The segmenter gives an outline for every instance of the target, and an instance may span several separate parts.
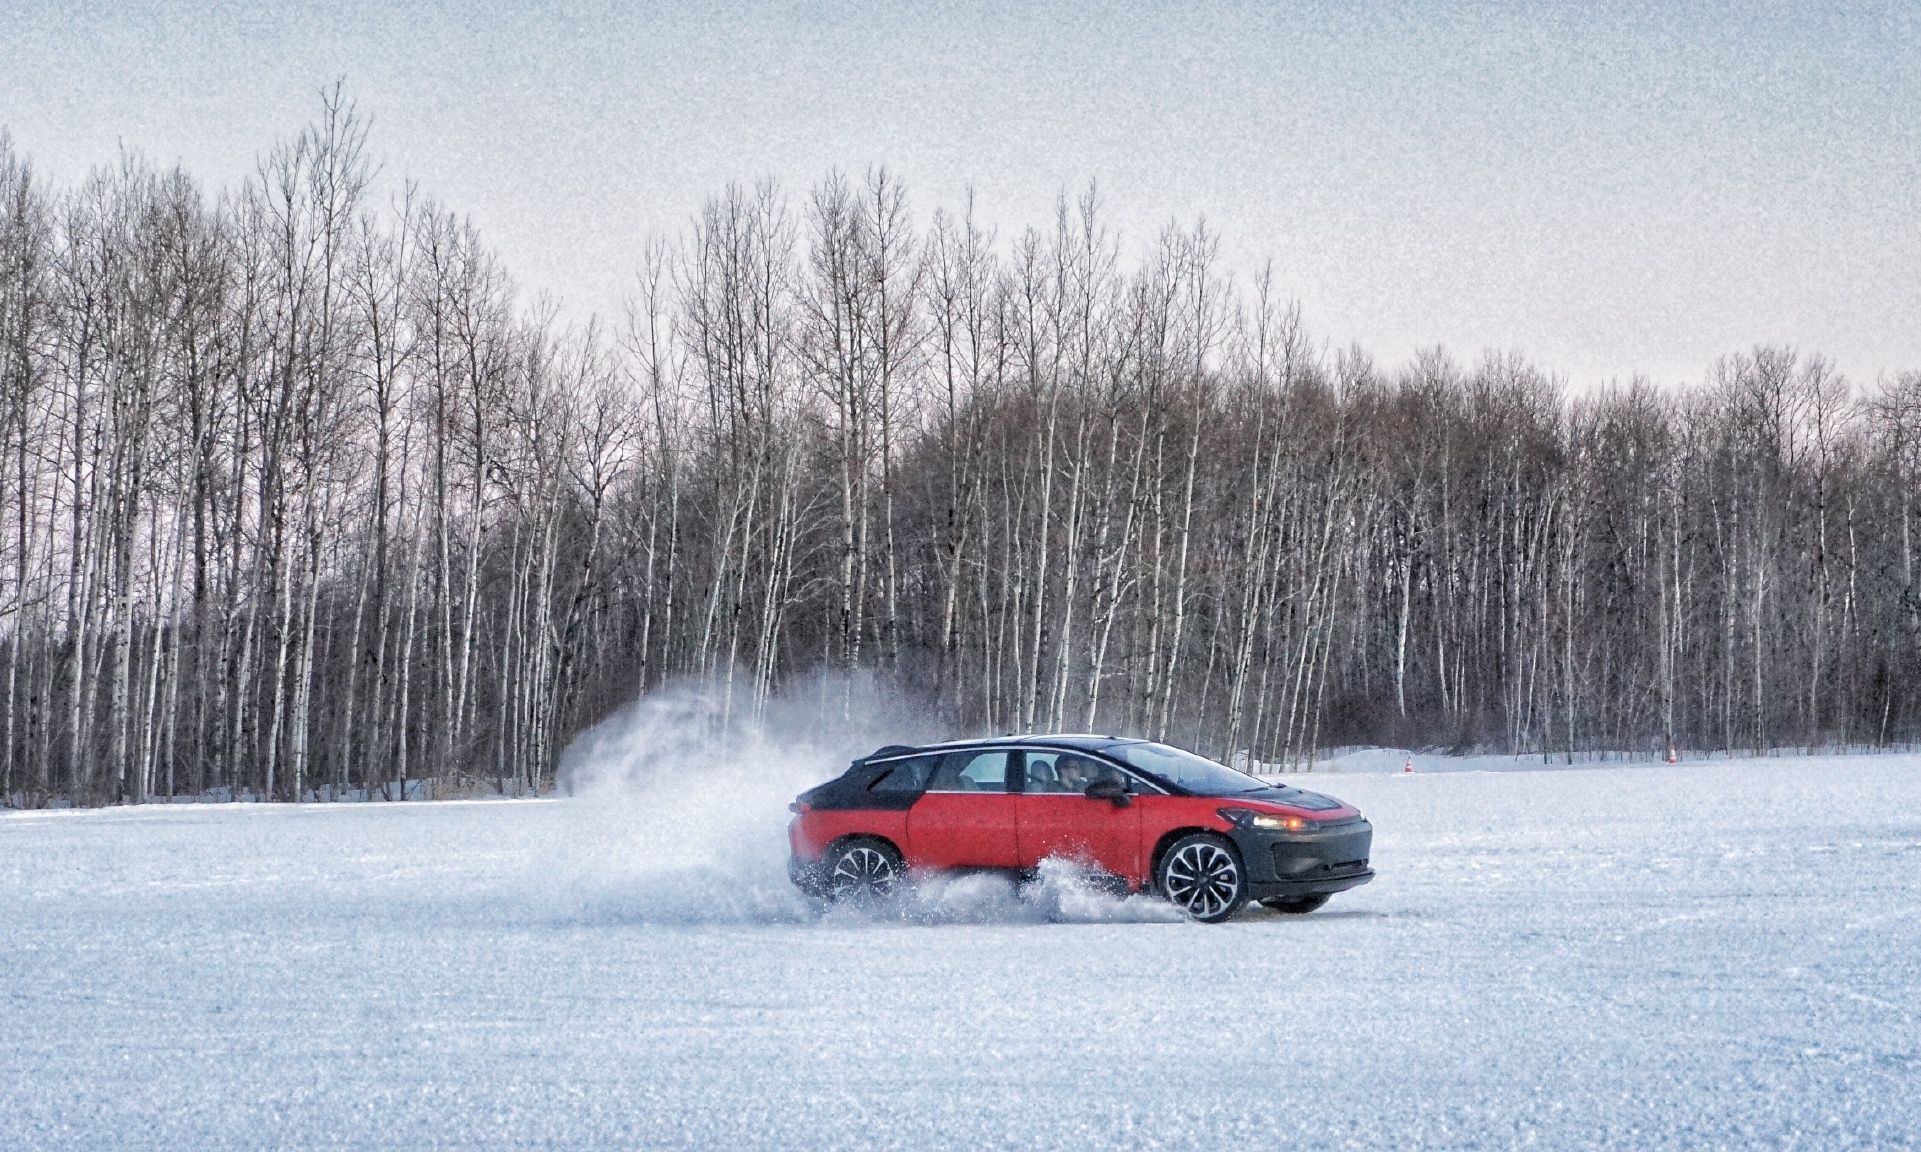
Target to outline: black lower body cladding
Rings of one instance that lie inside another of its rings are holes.
[[[1373,829],[1367,820],[1358,817],[1327,829],[1310,832],[1290,833],[1240,828],[1231,833],[1247,868],[1249,897],[1256,900],[1332,894],[1356,887],[1374,878],[1369,862]]]

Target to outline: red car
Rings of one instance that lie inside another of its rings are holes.
[[[1331,895],[1368,882],[1372,827],[1355,809],[1333,798],[1268,782],[1165,744],[1107,736],[1043,735],[953,742],[919,747],[887,746],[853,763],[842,776],[803,793],[792,806],[790,876],[805,892],[828,899],[883,896],[905,877],[929,872],[995,870],[1029,878],[1047,858],[1069,858],[1111,878],[1131,892],[1155,890],[1199,922],[1224,922],[1251,899],[1284,912],[1305,913],[1320,907]]]

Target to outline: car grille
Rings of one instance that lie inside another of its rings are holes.
[[[1310,879],[1347,874],[1366,870],[1368,864],[1367,858],[1334,862],[1321,861],[1311,856],[1301,856],[1298,847],[1286,845],[1276,845],[1273,850],[1275,876],[1285,879]]]

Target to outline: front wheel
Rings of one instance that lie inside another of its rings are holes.
[[[831,850],[824,861],[822,888],[826,897],[834,901],[864,901],[886,897],[894,891],[904,873],[904,864],[898,851],[884,841],[872,838],[856,838],[841,843]]]
[[[1324,894],[1293,898],[1273,898],[1261,901],[1264,906],[1275,911],[1288,914],[1305,914],[1318,909],[1327,903],[1330,896]]]
[[[1211,833],[1196,833],[1179,839],[1167,849],[1158,870],[1157,881],[1161,894],[1193,920],[1205,923],[1219,923],[1234,916],[1247,900],[1245,874],[1238,854],[1230,840]]]

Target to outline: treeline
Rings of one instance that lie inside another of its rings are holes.
[[[373,195],[364,122],[335,94],[315,126],[265,155],[254,178],[220,194],[130,157],[68,189],[48,188],[0,134],[0,786],[13,805],[217,793],[296,798],[450,786],[544,787],[569,736],[625,701],[674,679],[702,682],[728,710],[759,711],[790,679],[822,669],[865,668],[911,695],[952,730],[1086,729],[1160,735],[1217,754],[1302,766],[1327,745],[1373,742],[1563,753],[1911,741],[1921,735],[1921,630],[1912,507],[1921,467],[1921,373],[1856,386],[1819,358],[1772,346],[1728,357],[1685,391],[1632,384],[1574,391],[1512,356],[1463,366],[1437,350],[1397,368],[1317,345],[1267,274],[1235,282],[1205,228],[1172,228],[1141,248],[1111,232],[1091,189],[1044,227],[999,234],[964,207],[919,215],[892,175],[831,176],[801,193],[735,186],[708,200],[683,234],[638,254],[632,305],[613,322],[570,325],[525,300],[471,226],[417,191]]]

